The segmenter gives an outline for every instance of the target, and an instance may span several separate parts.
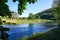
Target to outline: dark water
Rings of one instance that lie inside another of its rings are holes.
[[[55,28],[55,26],[51,27],[53,26],[48,26],[50,27],[46,26],[46,23],[34,23],[32,24],[25,24],[13,25],[3,25],[4,27],[9,28],[10,28],[10,31],[7,32],[9,36],[8,40],[15,40],[17,38],[21,38],[26,36],[30,36],[34,33],[36,32],[40,32],[41,33],[53,28]]]

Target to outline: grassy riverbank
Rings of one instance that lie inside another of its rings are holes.
[[[31,36],[26,37],[21,39],[22,40],[60,40],[60,28],[56,28],[54,29],[53,29],[47,32],[40,34],[42,33],[38,33],[34,34]]]
[[[31,19],[33,20],[27,19],[15,19],[11,18],[13,19],[7,18],[2,18],[3,24],[20,24],[29,23],[33,23],[38,22],[36,23],[47,22],[51,22],[51,20],[47,20],[39,19]]]

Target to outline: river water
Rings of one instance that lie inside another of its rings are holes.
[[[6,24],[8,25],[2,25],[5,27],[11,29],[7,32],[9,36],[8,39],[9,40],[15,40],[17,38],[22,38],[26,36],[30,36],[37,32],[38,32],[42,33],[47,31],[48,30],[55,28],[56,26],[51,25],[53,26],[50,25],[46,26],[47,24],[43,22],[44,23],[36,23],[28,24],[30,23],[24,24],[20,24],[14,25],[10,25]]]

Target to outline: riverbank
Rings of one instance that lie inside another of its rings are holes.
[[[8,19],[10,18],[6,19],[7,18],[3,19],[2,17],[2,24],[19,24],[30,23],[36,23],[47,22],[51,22],[51,20],[47,20],[39,19],[35,19],[31,20],[27,19]]]
[[[31,36],[26,37],[21,39],[22,40],[60,40],[60,28],[57,28],[53,29],[44,33],[36,33]]]

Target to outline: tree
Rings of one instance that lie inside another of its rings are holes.
[[[0,0],[0,16],[11,16],[10,9],[9,11],[9,7],[6,3],[9,1],[7,0]],[[14,2],[18,1],[19,2],[18,7],[18,13],[22,14],[23,10],[27,9],[26,8],[27,3],[31,3],[29,4],[34,3],[37,1],[35,0],[11,0]]]
[[[36,15],[35,17],[32,13],[29,13],[29,15],[28,19],[36,19]]]
[[[4,4],[8,1],[6,0],[0,0],[0,16],[9,16],[10,18],[11,14],[9,8],[8,10],[9,6],[6,4]]]
[[[56,4],[57,6],[52,8],[54,13],[55,18],[58,25],[60,25],[60,0],[56,0],[58,1],[54,0],[55,1],[57,2],[54,2],[58,4]],[[55,4],[54,3],[54,5],[55,5]]]
[[[23,10],[27,9],[26,8],[27,3],[31,4],[32,2],[33,4],[37,1],[35,0],[13,0],[14,2],[17,1],[19,2],[18,7],[18,13],[22,14]]]
[[[59,0],[53,0],[52,8],[53,7],[57,7],[59,2]]]
[[[32,19],[33,15],[32,13],[29,13],[29,17],[27,18]]]

